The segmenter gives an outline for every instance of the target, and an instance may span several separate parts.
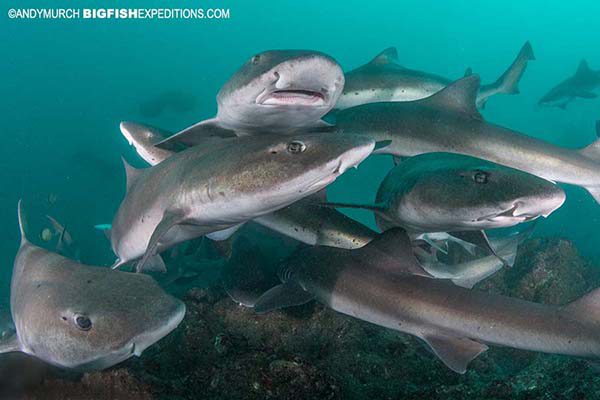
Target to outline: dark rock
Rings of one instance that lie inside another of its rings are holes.
[[[125,369],[112,369],[107,371],[85,374],[80,380],[75,381],[60,379],[54,379],[48,380],[24,397],[24,400],[32,400],[36,399],[51,400],[79,400],[83,399],[106,400],[151,400],[155,397],[151,394],[151,389],[148,384],[142,383],[132,376],[130,372]]]
[[[565,304],[578,298],[592,289],[600,286],[600,276],[596,268],[594,268],[582,258],[571,242],[563,239],[551,238],[547,239],[535,239],[527,241],[519,248],[517,259],[513,267],[504,269],[491,278],[481,283],[478,288],[486,291],[495,292],[528,300],[548,304]]]

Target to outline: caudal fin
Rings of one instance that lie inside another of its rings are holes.
[[[518,86],[520,80],[525,72],[528,62],[535,59],[532,47],[528,40],[522,47],[518,55],[510,66],[492,85],[483,85],[477,100],[477,104],[478,108],[483,108],[488,98],[492,95],[500,93],[505,94],[516,94],[520,93]]]

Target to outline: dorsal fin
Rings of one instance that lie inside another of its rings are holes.
[[[390,273],[410,274],[431,277],[429,273],[424,270],[417,260],[413,252],[412,243],[405,230],[401,228],[392,228],[381,234],[365,246],[351,252],[358,257],[364,257],[369,260],[369,265],[375,265],[378,269]]]
[[[468,67],[465,71],[464,75],[462,76],[466,77],[471,76],[473,73],[473,71],[471,67]]]
[[[132,166],[128,163],[124,157],[122,157],[122,161],[125,169],[126,177],[126,187],[127,191],[129,191],[131,187],[139,176],[143,170],[142,169],[138,169]]]
[[[579,65],[575,75],[577,77],[583,77],[587,76],[592,72],[586,60],[582,58]]]
[[[480,86],[480,78],[476,73],[458,80],[452,83],[445,88],[433,95],[427,98],[418,101],[422,104],[429,107],[456,112],[475,119],[483,120],[483,118],[476,108],[476,101]]]
[[[25,217],[22,202],[22,200],[19,200],[18,205],[18,220],[21,238],[21,241],[20,246],[23,247],[23,246],[28,244],[29,242],[26,235],[25,226]]]
[[[396,47],[389,47],[384,50],[371,60],[369,64],[379,65],[383,65],[397,63],[398,59],[398,55]]]
[[[596,122],[595,126],[597,139],[585,147],[581,148],[579,151],[579,153],[588,158],[594,160],[592,161],[600,162],[600,120]]]

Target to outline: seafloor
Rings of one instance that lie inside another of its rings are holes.
[[[414,338],[336,313],[315,303],[266,315],[255,315],[252,310],[239,306],[228,298],[214,272],[202,269],[219,269],[219,262],[197,262],[203,266],[196,275],[181,275],[169,288],[184,299],[188,308],[186,319],[174,333],[149,349],[142,356],[105,371],[80,375],[58,371],[21,355],[7,355],[0,364],[0,382],[5,390],[2,398],[47,399],[378,399],[600,399],[600,368],[588,361],[570,357],[548,355],[505,348],[492,348],[472,362],[466,375],[459,375],[449,370]],[[584,260],[569,241],[557,238],[529,239],[520,247],[515,266],[478,285],[475,290],[483,290],[551,304],[567,303],[600,285],[598,269]],[[248,253],[232,257],[256,269],[252,276],[262,274],[278,262],[292,246],[290,242],[274,240],[267,246],[246,243]],[[182,263],[183,257],[175,257],[170,263]],[[188,255],[184,263],[195,263]]]

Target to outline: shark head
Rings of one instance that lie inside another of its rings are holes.
[[[223,125],[231,129],[244,130],[251,130],[256,127],[275,129],[291,129],[312,126],[323,116],[333,108],[343,90],[344,82],[344,74],[338,63],[329,56],[315,51],[295,50],[275,50],[261,53],[253,56],[240,68],[222,88],[217,96],[218,108],[218,118]]]
[[[407,179],[407,187],[391,200],[391,208],[405,219],[408,225],[420,226],[422,231],[444,231],[477,230],[512,226],[519,223],[533,220],[541,216],[546,217],[562,205],[565,200],[565,192],[554,183],[527,173],[480,160],[458,156],[446,158],[446,166],[426,171]],[[450,161],[456,157],[456,163]]]
[[[84,265],[31,244],[23,235],[22,242],[15,260],[11,285],[11,312],[15,323],[16,333],[12,348],[4,347],[2,351],[21,351],[56,366],[83,371],[105,369],[133,356],[139,356],[148,347],[165,336],[177,327],[184,317],[185,304],[169,295],[149,276],[111,270],[107,268]],[[23,227],[20,211],[20,226]]]
[[[251,218],[276,210],[319,191],[331,183],[348,169],[356,166],[372,153],[376,143],[371,139],[355,135],[343,135],[332,133],[314,133],[290,135],[264,135],[236,139],[234,145],[220,151],[219,158],[231,160],[212,175],[210,192],[220,194],[217,198],[227,199],[227,207],[242,211]]]
[[[566,108],[567,104],[571,101],[577,96],[574,92],[573,88],[571,87],[570,83],[566,82],[556,86],[549,91],[543,96],[539,100],[537,104],[543,107],[553,107]]]
[[[185,305],[180,301],[166,294],[153,279],[148,276],[86,266],[77,266],[86,269],[94,268],[99,271],[70,271],[77,282],[71,282],[63,277],[54,281],[49,277],[36,283],[34,295],[26,299],[22,296],[17,296],[18,301],[28,302],[15,305],[17,333],[22,351],[60,367],[84,371],[104,369],[121,362],[133,356],[139,356],[148,347],[165,336],[178,326],[185,313]]]

